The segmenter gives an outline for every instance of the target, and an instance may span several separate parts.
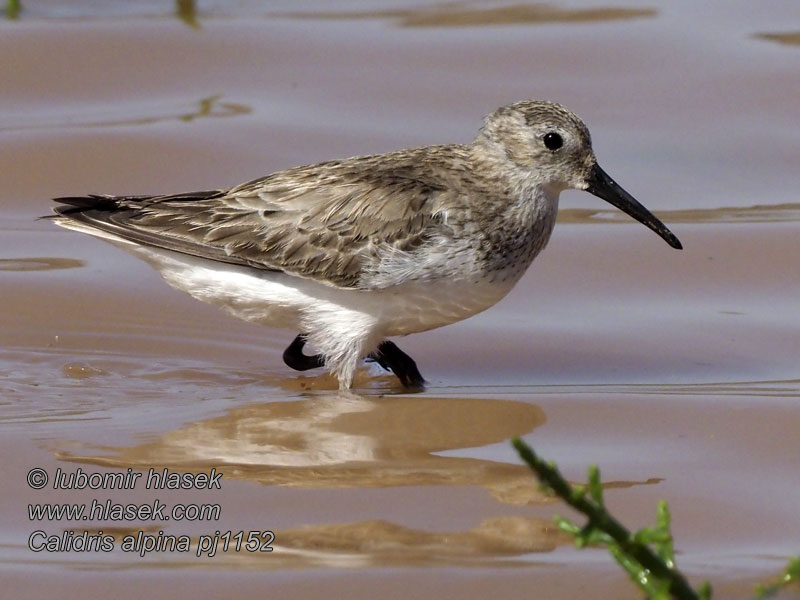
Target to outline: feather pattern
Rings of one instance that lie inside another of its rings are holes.
[[[461,191],[451,183],[457,174],[468,169],[469,150],[464,146],[441,146],[406,150],[389,155],[359,157],[286,170],[238,186],[230,190],[159,196],[56,198],[72,208],[57,208],[58,215],[70,216],[129,240],[205,258],[268,270],[277,270],[344,288],[369,289],[373,287],[363,276],[377,271],[382,257],[399,253],[411,253],[439,237],[452,234],[442,215],[442,207],[455,204]]]

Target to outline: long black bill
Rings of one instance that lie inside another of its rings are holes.
[[[663,223],[612,179],[599,165],[594,164],[586,181],[588,185],[586,191],[610,203],[652,230],[665,240],[670,246],[676,249],[682,249],[682,245],[678,239]]]

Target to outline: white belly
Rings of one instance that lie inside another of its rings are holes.
[[[386,337],[415,333],[443,326],[469,317],[490,307],[507,294],[522,274],[531,260],[519,262],[509,269],[494,269],[489,277],[473,271],[469,277],[439,277],[433,281],[415,280],[368,291],[343,289],[288,274],[222,263],[152,247],[142,246],[66,219],[56,222],[60,225],[106,239],[144,260],[156,268],[170,285],[191,295],[197,299],[220,307],[231,315],[252,322],[291,330],[306,335],[308,343],[323,355],[327,367],[336,374],[343,389],[349,388],[359,360],[373,352]]]
[[[415,333],[446,325],[467,318],[492,306],[509,292],[517,278],[502,282],[479,279],[472,281],[409,282],[390,288],[368,291],[343,289],[279,272],[274,272],[216,262],[158,249],[138,246],[126,248],[153,265],[170,285],[191,295],[196,299],[218,306],[236,317],[256,323],[303,332],[310,320],[342,321],[342,327],[359,323],[368,324],[376,336],[385,337]]]

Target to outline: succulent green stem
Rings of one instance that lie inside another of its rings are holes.
[[[590,469],[589,488],[591,498],[587,498],[585,489],[581,487],[576,489],[564,479],[555,465],[544,461],[527,445],[518,438],[513,438],[512,443],[521,457],[535,473],[543,485],[551,490],[571,506],[586,516],[589,520],[586,530],[595,529],[607,534],[618,548],[612,553],[644,589],[653,590],[659,587],[657,579],[667,583],[666,589],[671,596],[679,600],[701,600],[705,594],[697,594],[680,572],[671,567],[673,561],[670,556],[667,563],[647,545],[635,539],[628,530],[607,511],[602,502],[602,495],[599,491],[599,473],[596,468]],[[671,552],[671,535],[660,535],[664,530],[660,527],[657,531],[642,536],[655,539]],[[660,525],[668,524],[669,519],[665,508],[661,508],[659,514]],[[641,565],[640,573],[636,573],[630,559]]]

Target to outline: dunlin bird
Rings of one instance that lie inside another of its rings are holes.
[[[508,293],[549,240],[556,218],[560,191],[570,188],[585,190],[609,202],[659,234],[674,249],[682,246],[668,228],[615,182],[597,164],[586,125],[576,115],[557,103],[529,100],[502,107],[487,116],[475,140],[469,145],[440,145],[326,162],[277,172],[230,189],[157,196],[91,196],[58,198],[54,218],[59,225],[110,240],[151,263],[169,284],[242,319],[300,332],[282,355],[286,364],[298,371],[325,366],[337,376],[342,389],[350,388],[359,361],[367,356],[395,373],[406,387],[419,387],[425,382],[412,359],[386,338],[429,330],[470,317],[494,305]],[[312,356],[302,353],[306,342],[320,352]]]

